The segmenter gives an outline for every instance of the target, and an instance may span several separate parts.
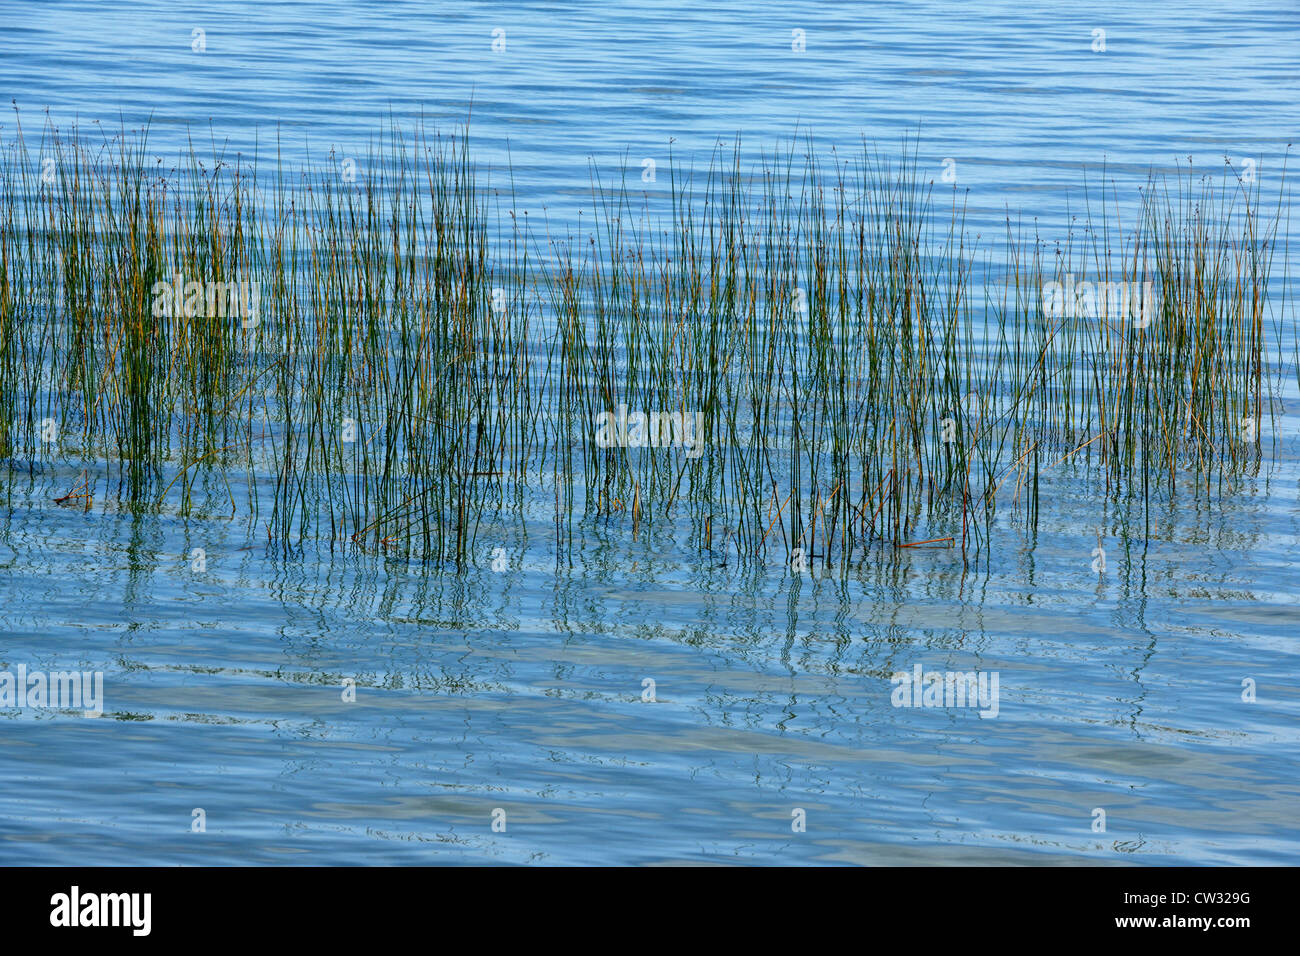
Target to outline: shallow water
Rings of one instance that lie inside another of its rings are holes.
[[[491,571],[492,542],[480,542],[482,567],[462,574],[318,549],[288,558],[265,545],[212,486],[200,518],[129,514],[102,497],[87,510],[52,503],[78,481],[76,469],[24,467],[0,527],[0,668],[104,671],[104,716],[0,707],[0,863],[520,863],[803,862],[1284,863],[1300,849],[1296,561],[1300,516],[1295,377],[1290,375],[1285,417],[1269,426],[1262,471],[1217,502],[1187,488],[1158,506],[1146,540],[1125,538],[1103,495],[1066,475],[1046,480],[1035,541],[1005,508],[988,562],[967,569],[950,549],[875,553],[845,578],[743,568],[657,543],[591,532],[571,565],[557,566],[545,524],[510,546],[507,570]],[[30,141],[47,105],[55,123],[130,127],[152,115],[152,143],[175,148],[185,129],[264,154],[279,125],[286,156],[361,156],[388,116],[453,125],[473,106],[471,131],[481,163],[512,167],[522,204],[570,225],[589,198],[588,157],[640,171],[643,157],[707,163],[714,142],[740,133],[757,152],[804,128],[828,148],[872,140],[887,150],[921,126],[918,161],[939,183],[944,159],[953,157],[972,232],[1000,230],[1007,207],[1056,230],[1104,159],[1121,207],[1130,208],[1147,173],[1193,156],[1200,169],[1255,156],[1260,176],[1275,175],[1295,126],[1298,12],[1288,4],[1090,5],[1087,18],[992,2],[956,16],[939,4],[554,7],[486,4],[431,12],[421,3],[321,10],[288,3],[105,5],[0,3],[0,92],[18,101]],[[929,669],[998,673],[998,716],[966,708],[892,707],[890,674]],[[1091,51],[1093,28],[1106,29],[1106,52]],[[205,29],[206,53],[191,51],[192,29]],[[189,568],[194,547],[206,551],[206,571]],[[805,29],[806,51],[791,50],[791,30]],[[1099,539],[1108,553],[1104,572],[1092,569]],[[506,52],[491,52],[496,27],[506,30]],[[191,832],[194,809],[205,811],[206,833]]]

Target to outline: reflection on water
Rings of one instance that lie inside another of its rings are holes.
[[[5,860],[113,862],[367,861],[650,862],[699,859],[868,862],[1025,861],[1280,862],[1295,854],[1297,693],[1293,645],[1297,611],[1288,559],[1295,543],[1295,477],[1267,496],[1245,495],[1215,518],[1167,509],[1147,550],[1114,540],[1106,573],[1096,575],[1070,509],[1054,507],[1032,550],[1015,527],[1004,530],[990,566],[965,571],[951,550],[892,551],[840,578],[712,565],[663,541],[635,543],[618,533],[588,547],[574,567],[557,569],[544,544],[511,553],[507,570],[463,573],[316,552],[289,559],[253,544],[239,523],[83,511],[48,504],[57,477],[37,485],[3,525],[4,666],[105,672],[105,718],[27,709],[3,713]],[[974,708],[891,707],[891,674],[923,669],[999,674],[998,717],[982,720]],[[186,556],[202,541],[208,569],[193,573]],[[205,810],[207,833],[190,833],[192,809]],[[1094,808],[1106,810],[1106,833],[1092,832]],[[1241,701],[1244,677],[1257,684],[1256,702]],[[807,832],[791,831],[794,810],[805,811]],[[495,809],[505,810],[506,832],[492,832]]]

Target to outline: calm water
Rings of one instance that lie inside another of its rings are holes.
[[[0,708],[0,863],[485,863],[827,862],[1286,863],[1300,850],[1300,680],[1296,647],[1300,507],[1295,380],[1291,374],[1284,417],[1267,425],[1265,467],[1218,502],[1183,491],[1158,506],[1147,542],[1123,538],[1101,495],[1061,478],[1047,481],[1036,541],[1004,516],[989,563],[966,572],[948,550],[879,555],[842,581],[711,565],[671,544],[591,535],[572,567],[557,568],[543,525],[502,571],[449,572],[350,555],[269,553],[243,520],[131,514],[102,498],[88,511],[54,505],[79,472],[50,466],[22,479],[0,525],[0,667],[104,671],[105,716]],[[387,117],[444,126],[470,120],[479,159],[501,185],[509,161],[522,205],[571,226],[588,200],[589,164],[706,163],[715,143],[741,134],[755,154],[802,130],[827,149],[874,141],[887,150],[920,128],[918,163],[937,179],[952,158],[972,232],[998,232],[1008,208],[1059,231],[1104,163],[1119,208],[1130,209],[1148,170],[1256,159],[1258,175],[1275,182],[1299,115],[1300,10],[1290,3],[1089,4],[1085,15],[989,1],[955,14],[943,4],[339,5],[264,3],[0,3],[0,95],[16,100],[30,141],[44,121],[114,131],[152,119],[152,143],[173,150],[187,135],[266,155],[276,140],[293,161],[364,155]],[[913,668],[999,673],[999,712],[891,706],[890,674]],[[1104,573],[1090,567],[1099,536],[1109,555]],[[206,549],[207,571],[189,569],[193,547]],[[221,486],[211,488],[209,514],[223,514]],[[191,832],[194,809],[206,813],[206,833]],[[1106,51],[1093,52],[1093,29],[1105,29]],[[1243,679],[1255,681],[1257,700],[1242,701]]]

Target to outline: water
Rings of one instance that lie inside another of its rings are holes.
[[[1297,400],[1292,374],[1283,418],[1268,425],[1265,468],[1216,502],[1184,490],[1157,508],[1148,541],[1123,538],[1099,491],[1049,477],[1036,541],[1006,514],[988,564],[966,571],[948,549],[873,555],[846,580],[715,565],[670,544],[589,533],[572,567],[557,565],[543,525],[498,574],[488,560],[466,574],[312,549],[290,560],[264,546],[212,485],[200,519],[131,513],[102,498],[88,510],[53,504],[79,477],[54,465],[22,477],[12,510],[0,517],[0,666],[105,672],[105,715],[0,708],[0,863],[469,863],[848,862],[1283,863],[1300,849],[1296,658]],[[30,142],[43,120],[114,130],[152,118],[151,141],[161,152],[194,137],[268,155],[277,133],[294,162],[358,157],[389,117],[449,126],[470,119],[476,154],[500,187],[509,160],[521,205],[571,229],[589,200],[589,158],[640,174],[643,158],[706,165],[715,143],[739,133],[757,154],[798,129],[842,150],[866,138],[888,150],[919,128],[918,162],[937,182],[952,158],[972,233],[998,234],[1008,208],[1058,231],[1105,167],[1120,208],[1131,209],[1148,170],[1256,159],[1258,175],[1275,178],[1294,132],[1298,12],[1288,3],[1091,5],[1085,15],[986,2],[957,16],[943,5],[448,5],[400,4],[320,9],[294,4],[0,4],[0,93],[17,101]],[[998,712],[891,706],[891,673],[923,668],[999,674]],[[1105,572],[1091,568],[1098,539],[1108,551]],[[1092,52],[1094,27],[1106,30],[1106,52]],[[207,553],[206,571],[190,569],[194,547]],[[192,51],[193,29],[205,30],[206,52]]]

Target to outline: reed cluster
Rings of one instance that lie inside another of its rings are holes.
[[[81,466],[130,507],[193,512],[196,488],[218,481],[229,504],[285,550],[313,541],[463,565],[545,517],[561,559],[572,553],[577,525],[667,526],[698,550],[846,567],[875,548],[948,541],[965,557],[986,550],[996,509],[1014,507],[1029,531],[1038,524],[1040,476],[1066,471],[1112,499],[1140,506],[1184,483],[1202,494],[1259,463],[1283,357],[1281,311],[1268,283],[1283,227],[1284,193],[1267,209],[1259,185],[1180,172],[1147,182],[1140,216],[1127,228],[1105,213],[1049,243],[1008,217],[1005,240],[978,249],[969,238],[961,196],[923,181],[912,148],[893,161],[866,147],[850,160],[790,148],[747,169],[738,146],[718,152],[700,175],[668,163],[668,183],[652,192],[593,170],[589,226],[560,238],[519,211],[512,188],[481,182],[466,137],[392,127],[349,182],[337,163],[295,172],[277,154],[268,180],[253,159],[188,151],[171,167],[150,154],[144,130],[95,147],[47,128],[34,155],[20,133],[0,154],[0,451],[7,488],[48,461]],[[1265,339],[1278,329],[1276,364]]]

